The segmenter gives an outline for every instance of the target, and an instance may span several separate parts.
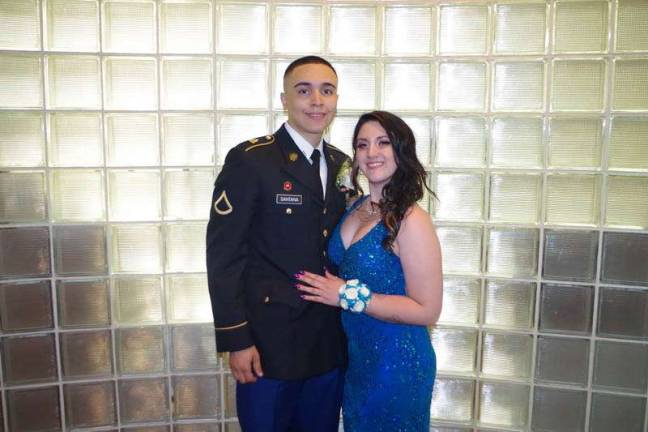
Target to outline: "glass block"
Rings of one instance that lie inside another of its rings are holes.
[[[329,52],[334,55],[374,55],[376,51],[376,9],[373,7],[361,7],[333,6],[330,8],[329,29]]]
[[[444,271],[448,273],[456,273],[479,274],[481,269],[482,229],[475,227],[467,227],[437,226],[437,234],[442,246]]]
[[[50,387],[8,390],[6,394],[9,430],[16,431],[34,432],[39,431],[56,431],[61,430],[61,419],[59,403],[59,388],[55,386]],[[38,416],[33,414],[38,412]]]
[[[435,327],[431,332],[431,340],[436,354],[437,364],[437,370],[442,373],[461,374],[474,374],[476,357],[477,331],[468,329],[451,328]]]
[[[47,227],[24,227],[22,228],[4,228],[0,229],[0,278],[45,277],[50,276],[50,262],[49,231]]]
[[[595,276],[598,240],[598,233],[593,231],[546,230],[545,235],[543,277],[549,279],[559,279],[592,282]]]
[[[323,38],[322,29],[322,10],[321,6],[295,5],[277,5],[274,12],[273,43],[273,51],[277,53],[316,53],[321,52]]]
[[[227,60],[219,62],[219,68],[220,72],[218,93],[218,107],[221,109],[266,109],[268,104],[268,63],[263,61]]]
[[[102,47],[104,52],[137,53],[154,53],[156,49],[156,2],[152,0],[136,0],[132,1],[114,0],[109,0],[102,3],[102,16],[103,30]]]
[[[528,379],[530,375],[532,356],[533,336],[508,333],[495,333],[485,332],[482,337],[481,358],[481,372],[485,375],[511,379]]]
[[[51,181],[53,216],[53,221],[100,221],[105,219],[104,184],[103,170],[95,169],[91,170],[52,170],[51,175]]]
[[[338,109],[345,110],[372,110],[376,105],[376,68],[374,64],[370,63],[335,63],[334,66],[337,72],[339,81],[338,85],[339,93]]]
[[[215,179],[213,169],[170,169],[164,171],[164,211],[165,219],[201,219],[206,220],[209,216],[209,208],[205,204],[211,201],[212,187]]]
[[[562,285],[552,284],[543,284],[541,293],[539,329],[544,332],[568,333],[577,334],[590,334],[592,322],[594,291],[592,287],[588,286]]]
[[[588,377],[588,367],[590,343],[588,339],[559,338],[553,337],[539,336],[538,340],[535,376],[536,382],[566,384],[582,386],[586,386]]]
[[[603,432],[613,430],[621,430],[629,432],[641,432],[643,429],[646,403],[646,399],[642,398],[599,393],[593,393],[592,398],[592,405],[590,415],[590,431],[595,432]]]
[[[545,64],[542,62],[518,62],[496,62],[494,66],[494,82],[492,106],[494,111],[540,111],[543,109],[544,89],[544,78]]]
[[[96,331],[75,332],[73,333],[68,332],[60,334],[61,346],[62,366],[63,374],[66,379],[72,379],[96,377],[111,376],[112,372],[112,349],[111,334],[110,330],[100,330]]]
[[[542,118],[500,117],[494,119],[491,128],[491,162],[494,166],[512,168],[538,168],[543,166],[543,123]]]
[[[601,287],[599,297],[598,334],[602,336],[648,340],[648,290],[642,289],[628,289],[605,287]]]
[[[47,84],[47,107],[51,109],[56,108],[68,108],[97,109],[101,107],[100,71],[99,58],[94,56],[46,56]]]
[[[487,6],[469,5],[442,5],[439,9],[439,54],[485,54],[487,50],[488,38],[488,19],[489,11]]]
[[[620,0],[617,5],[616,42],[616,49],[619,51],[643,51],[648,50],[648,27],[645,25],[648,21],[648,4],[641,0]]]
[[[484,165],[487,139],[485,122],[483,118],[475,117],[436,117],[435,158],[434,163],[436,166],[469,167],[481,167]]]
[[[162,246],[160,225],[152,224],[141,225],[137,224],[135,225],[116,225],[112,227],[111,250],[111,264],[113,273],[162,273]]]
[[[219,365],[216,349],[213,325],[208,323],[207,325],[192,325],[172,326],[170,330],[171,344],[171,355],[172,369],[175,371],[198,370],[217,369]]]
[[[177,275],[165,277],[165,285],[167,316],[167,322],[179,323],[200,322],[208,323],[212,321],[212,312],[208,289],[206,276],[202,274],[200,275]]]
[[[161,122],[162,128],[163,164],[168,165],[214,165],[214,121],[212,114],[193,113],[191,114],[163,114]]]
[[[3,2],[0,6],[0,22],[4,30],[0,36],[0,49],[31,50],[36,50],[40,49],[40,35],[39,0],[25,0],[18,2]]]
[[[608,168],[613,169],[639,171],[648,169],[648,119],[641,117],[613,117],[611,124],[611,130],[610,139],[608,147]]]
[[[76,384],[69,384],[64,386],[64,395],[66,414],[66,426],[69,428],[111,426],[116,425],[116,418],[115,387],[112,381],[103,382]]]
[[[603,52],[607,50],[608,27],[608,17],[609,3],[605,1],[588,1],[586,2],[557,2],[555,6],[554,47],[554,52]]]
[[[105,227],[96,225],[86,226],[67,226],[53,226],[53,239],[55,272],[59,276],[77,276],[106,274],[108,269],[106,253],[106,242]]]
[[[5,108],[10,108],[14,107],[23,108],[39,108],[43,106],[41,73],[42,65],[40,56],[35,56],[3,54],[0,58],[0,107]]]
[[[47,34],[45,40],[48,50],[59,51],[94,52],[99,51],[99,6],[96,0],[87,1],[79,0],[47,0],[45,12]]]
[[[45,221],[47,217],[45,198],[45,173],[41,171],[0,171],[0,223],[16,223]]]
[[[587,400],[587,393],[584,391],[539,387],[535,387],[534,394],[532,428],[533,431],[550,431],[563,432],[582,431],[585,427],[585,419]]]
[[[645,394],[648,383],[648,345],[624,343],[608,341],[596,341],[595,359],[592,383],[593,388],[598,389],[627,392],[641,394]]]
[[[173,415],[174,419],[183,419],[209,417],[219,417],[222,410],[220,396],[220,375],[205,375],[201,376],[173,376],[174,411]]]
[[[53,319],[50,282],[47,280],[43,281],[6,283],[0,283],[0,328],[2,332],[21,331],[31,331],[35,330],[48,329],[53,327]]]
[[[104,75],[104,108],[110,110],[156,110],[158,105],[157,94],[157,68],[156,59],[146,57],[107,57],[103,59]]]
[[[165,348],[163,328],[155,326],[148,326],[150,327],[119,329],[116,333],[117,356],[118,370],[120,374],[131,374],[154,373],[165,371]]]
[[[489,220],[496,222],[523,223],[537,223],[539,214],[540,213],[542,180],[541,176],[536,174],[506,174],[492,173],[490,179]]]
[[[557,167],[599,168],[601,163],[601,154],[603,135],[603,128],[602,119],[596,118],[558,119],[554,118],[550,120],[549,141],[549,166]]]
[[[181,432],[221,432],[220,423],[186,423],[182,424],[174,424],[174,431]]]
[[[107,151],[107,165],[112,166],[144,166],[159,165],[158,119],[156,113],[144,114],[105,114],[105,135]]]
[[[386,7],[384,14],[384,44],[383,51],[385,55],[406,56],[426,56],[431,54],[434,48],[434,12],[432,8],[426,7],[405,7],[398,6],[394,7]]]
[[[483,198],[484,180],[482,174],[469,174],[446,172],[439,172],[434,176],[432,189],[438,194],[439,200],[434,202],[434,211],[433,216],[435,220],[455,220],[478,221],[482,219]]]
[[[384,65],[383,108],[390,110],[428,110],[431,104],[430,91],[430,82],[431,74],[430,65],[426,63],[390,63]],[[410,83],[416,83],[415,87]]]
[[[326,140],[331,143],[346,153],[346,154],[351,156],[353,154],[352,145],[352,140],[354,128],[359,116],[340,116],[335,117],[329,128],[329,133],[330,137]]]
[[[154,324],[161,323],[163,319],[162,288],[160,277],[130,277],[128,278],[117,278],[112,280],[113,300],[113,309],[115,313],[115,320],[121,325],[133,325]]]
[[[487,261],[487,272],[492,275],[497,275],[507,277],[534,277],[537,272],[538,231],[534,229],[521,229],[491,228],[489,231],[489,241]]]
[[[551,88],[551,111],[602,111],[604,102],[606,66],[604,60],[554,60],[553,65],[553,74]]]
[[[225,373],[223,378],[224,386],[224,417],[237,417],[236,394],[236,388],[237,384],[236,381],[231,373]]]
[[[187,2],[165,1],[160,3],[160,51],[164,53],[211,53],[213,49],[212,18],[212,6],[210,0],[192,0]]]
[[[480,386],[479,422],[482,424],[488,424],[514,428],[525,428],[528,422],[528,402],[530,390],[528,385],[510,383],[482,382]]]
[[[260,54],[267,51],[268,36],[267,35],[267,6],[263,4],[222,4],[216,27],[218,30],[218,52],[223,53],[250,54]]]
[[[630,59],[626,60],[616,60],[614,63],[614,86],[612,102],[612,109],[616,110],[639,111],[643,111],[648,110],[648,60],[644,59]]]
[[[575,224],[596,225],[599,220],[599,203],[600,177],[596,175],[549,174],[546,179],[547,189],[545,222],[552,224]]]
[[[48,142],[49,146],[48,155],[49,165],[56,167],[76,167],[99,166],[103,165],[102,121],[100,113],[78,113],[57,112],[48,114]]]
[[[522,330],[532,328],[534,320],[534,311],[536,284],[531,282],[524,282],[501,280],[488,280],[485,289],[484,310],[483,321],[486,326],[495,328],[518,329]]]
[[[469,279],[453,277],[445,277],[443,284],[443,306],[439,321],[440,324],[454,324],[473,325],[478,323],[480,303],[480,281],[477,279]]]
[[[54,334],[46,334],[44,335],[7,337],[3,338],[2,351],[2,360],[4,372],[3,376],[5,385],[13,385],[55,381],[57,378],[57,360]]]
[[[32,167],[44,165],[45,157],[43,132],[44,128],[43,116],[39,113],[33,112],[15,112],[5,111],[0,113],[0,166],[7,167]]]
[[[170,273],[185,272],[201,272],[206,270],[205,263],[206,259],[205,254],[204,240],[206,229],[206,222],[198,223],[177,223],[165,225],[165,250],[166,254],[165,265],[165,271]]]
[[[473,401],[475,389],[475,382],[471,380],[438,377],[435,382],[431,406],[431,419],[436,420],[449,421],[470,422],[473,418]]]
[[[547,5],[540,3],[535,4],[501,4],[495,6],[495,36],[493,50],[500,54],[542,53],[545,49],[545,34],[547,10]]]
[[[645,264],[648,260],[648,235],[644,234],[624,233],[611,233],[604,233],[603,240],[603,252],[601,274],[601,281],[611,283],[623,283],[644,285],[648,285],[648,268]]]
[[[58,300],[58,311],[59,325],[64,328],[87,327],[100,327],[109,326],[111,321],[110,314],[110,302],[109,297],[108,280],[87,280],[77,281],[57,280],[56,285]]]
[[[169,413],[167,378],[151,378],[146,379],[122,380],[118,382],[120,417],[121,423],[136,423],[148,421],[163,421],[168,419]]]
[[[210,58],[190,58],[184,57],[174,58],[168,57],[162,59],[161,70],[161,109],[213,109],[212,62]]]
[[[159,170],[110,170],[108,174],[109,186],[109,213],[111,221],[157,220],[161,218],[161,175]]]
[[[607,225],[641,229],[648,228],[648,177],[612,176],[607,177],[607,200],[605,221]]]
[[[268,133],[267,117],[264,115],[228,115],[221,116],[219,121],[217,147],[218,162],[221,166],[224,162],[228,152],[239,143],[245,140],[264,135]]]
[[[486,75],[487,67],[485,63],[471,62],[442,62],[439,66],[439,74],[437,96],[437,109],[441,110],[460,111],[483,111],[485,106],[486,96]]]

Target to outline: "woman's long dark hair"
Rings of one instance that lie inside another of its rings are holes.
[[[399,117],[389,112],[383,111],[375,111],[361,115],[355,127],[353,137],[353,160],[352,181],[356,191],[363,195],[363,191],[358,181],[359,168],[357,160],[357,138],[360,130],[365,123],[372,121],[378,122],[387,133],[393,149],[397,169],[382,191],[382,195],[379,205],[382,221],[389,232],[382,241],[382,246],[387,250],[391,250],[400,228],[401,223],[409,208],[423,197],[425,188],[434,196],[435,195],[426,184],[426,172],[416,155],[416,144],[414,135],[410,127]]]

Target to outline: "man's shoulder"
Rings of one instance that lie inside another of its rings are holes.
[[[276,139],[275,135],[266,135],[258,137],[251,138],[238,144],[230,150],[228,157],[232,157],[241,160],[255,160],[261,157],[261,158],[273,152],[276,144]]]
[[[326,149],[331,153],[337,156],[340,156],[345,158],[349,158],[349,156],[345,152],[331,144],[327,142],[324,144],[326,145]]]

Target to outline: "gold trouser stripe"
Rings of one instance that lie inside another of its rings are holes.
[[[216,331],[231,330],[247,325],[248,321],[246,321],[244,322],[233,326],[225,327],[216,327],[215,329]]]

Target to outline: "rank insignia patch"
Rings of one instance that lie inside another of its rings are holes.
[[[227,215],[233,212],[233,208],[228,198],[225,190],[223,190],[219,197],[218,197],[214,203],[214,209],[218,215]]]

